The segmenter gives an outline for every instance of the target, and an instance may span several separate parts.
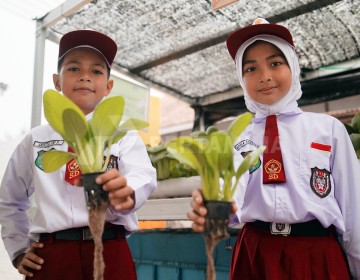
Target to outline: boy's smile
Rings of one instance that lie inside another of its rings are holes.
[[[58,91],[62,91],[64,95],[71,99],[76,105],[80,107],[85,114],[92,112],[97,104],[106,96],[110,93],[113,85],[113,81],[108,79],[106,62],[100,53],[90,48],[85,48],[81,47],[72,50],[67,53],[61,67],[60,74],[54,74],[53,78],[55,86]]]
[[[242,65],[243,79],[246,90],[251,98],[255,101],[262,104],[269,105],[274,104],[285,96],[288,92],[291,86],[291,71],[283,54],[277,47],[272,44],[262,41],[257,41],[248,47],[243,56],[243,67]]]

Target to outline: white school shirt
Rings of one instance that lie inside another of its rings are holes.
[[[2,227],[1,233],[5,247],[11,260],[28,249],[32,239],[37,239],[40,233],[49,233],[70,228],[88,226],[88,212],[86,206],[85,196],[83,188],[70,185],[64,180],[65,172],[65,165],[57,171],[50,173],[45,173],[41,168],[41,154],[52,149],[67,151],[68,146],[61,136],[48,125],[44,125],[33,129],[16,148],[9,162],[3,178],[0,190],[0,223]],[[137,217],[135,211],[142,206],[156,187],[156,171],[151,164],[144,144],[136,132],[130,131],[118,143],[111,145],[111,164],[119,169],[122,175],[126,177],[128,186],[132,187],[135,192],[135,207],[130,211],[123,212],[117,211],[110,206],[105,219],[114,224],[124,225],[129,234],[138,228]],[[29,220],[26,211],[30,208],[31,216]]]
[[[236,215],[239,222],[244,223],[259,220],[268,222],[289,223],[300,223],[315,219],[319,220],[324,227],[335,226],[342,239],[345,251],[347,255],[352,275],[360,279],[360,166],[353,147],[344,125],[336,119],[325,114],[309,113],[298,110],[277,117],[283,163],[286,176],[286,183],[272,184],[262,184],[262,160],[255,165],[243,176],[234,196],[238,209]],[[255,149],[263,144],[265,122],[265,118],[255,118],[238,139],[234,147],[235,166],[238,166],[243,159],[242,153],[246,153]],[[326,145],[331,148],[331,152],[322,150],[318,144]],[[321,180],[318,185],[316,179]]]

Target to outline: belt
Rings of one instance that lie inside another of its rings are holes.
[[[270,233],[275,235],[292,236],[314,236],[312,237],[328,236],[330,232],[334,230],[334,226],[332,225],[328,228],[324,228],[321,223],[317,220],[312,220],[307,222],[301,223],[289,224],[283,223],[279,223],[265,222],[257,220],[246,225],[251,225],[258,228],[269,230]]]
[[[53,238],[57,240],[93,240],[93,237],[90,231],[90,227],[82,227],[78,228],[73,228],[55,232],[51,233],[40,233],[40,239],[49,238]],[[102,240],[113,240],[119,238],[125,238],[125,230],[124,226],[107,223],[105,226],[102,237]]]

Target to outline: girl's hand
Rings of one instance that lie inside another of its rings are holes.
[[[202,233],[205,229],[205,217],[207,213],[207,210],[204,205],[204,199],[202,193],[200,189],[195,189],[192,194],[191,205],[192,210],[187,213],[187,218],[188,216],[189,220],[193,221],[192,225],[192,229],[196,232]],[[233,201],[231,209],[231,214],[235,214],[237,210],[237,206]]]
[[[96,184],[103,184],[103,189],[108,192],[110,203],[116,210],[129,210],[133,208],[135,204],[135,194],[133,189],[127,185],[127,181],[125,177],[121,175],[120,171],[114,168],[105,172],[104,174],[99,175],[96,179]]]
[[[204,205],[202,193],[200,189],[195,189],[192,194],[191,205],[192,210],[187,213],[187,217],[193,222],[192,224],[192,228],[195,232],[199,232],[200,233],[204,231],[205,223],[205,217],[207,213],[207,210]]]
[[[41,270],[44,260],[40,257],[34,253],[35,249],[41,248],[45,247],[43,243],[36,242],[32,242],[30,248],[27,253],[17,256],[14,262],[15,264],[16,269],[17,267],[19,273],[24,275],[28,277],[33,277],[33,270]]]

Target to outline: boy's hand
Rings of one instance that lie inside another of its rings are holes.
[[[108,192],[110,203],[116,210],[129,210],[133,208],[135,204],[135,194],[133,189],[127,185],[127,181],[125,177],[121,175],[120,171],[116,169],[112,169],[100,175],[96,179],[96,184],[103,184],[103,189]]]
[[[200,232],[198,233],[204,232],[205,228],[205,217],[207,213],[207,210],[204,205],[204,199],[202,193],[200,189],[195,189],[192,194],[191,205],[192,210],[187,213],[187,218],[188,216],[189,220],[193,221],[192,225],[192,229],[196,232]],[[235,214],[237,210],[237,207],[233,201],[231,209],[231,214]]]
[[[14,262],[15,264],[16,269],[17,267],[19,273],[24,275],[28,277],[33,277],[33,273],[32,270],[41,270],[44,260],[33,252],[38,248],[43,248],[44,244],[42,243],[36,242],[32,242],[29,250],[27,253],[17,256]]]

